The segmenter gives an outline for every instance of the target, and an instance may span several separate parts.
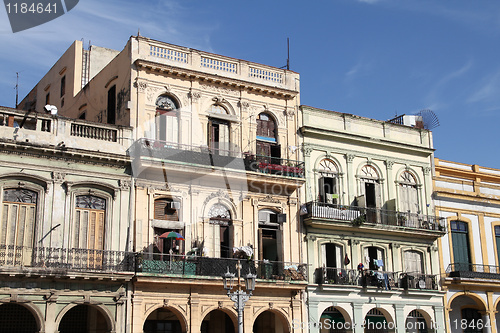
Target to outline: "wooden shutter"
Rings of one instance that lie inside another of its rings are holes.
[[[258,232],[258,240],[259,260],[263,260],[263,245],[262,232],[262,228],[259,227]]]
[[[452,243],[454,259],[454,263],[469,264],[471,263],[470,258],[469,252],[468,233],[456,232],[452,232]]]
[[[325,180],[324,177],[320,177],[319,180],[319,189],[320,201],[322,202],[326,202],[325,184]]]
[[[229,145],[229,125],[226,123],[223,123],[219,124],[219,149],[221,150],[220,155],[226,156],[228,155]]]
[[[283,261],[283,246],[284,248],[283,239],[283,232],[281,229],[277,229],[279,230],[276,230],[276,243],[277,257],[277,261]]]

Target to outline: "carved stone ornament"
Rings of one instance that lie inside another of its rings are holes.
[[[286,108],[284,112],[287,117],[292,118],[294,117],[296,112],[295,113],[295,109],[291,108]]]
[[[238,105],[243,111],[247,111],[250,107],[250,103],[246,101],[240,101],[239,100]]]
[[[147,89],[148,85],[147,82],[141,81],[137,81],[135,82],[135,86],[138,90],[138,91],[142,93],[143,92]]]
[[[223,87],[214,86],[212,85],[203,85],[203,84],[199,86],[201,89],[214,92],[220,95],[224,94],[229,95],[233,95],[238,96],[239,94],[239,90],[234,90]]]
[[[431,168],[429,167],[424,167],[422,168],[424,175],[428,175],[431,171]]]
[[[223,308],[223,301],[218,301],[218,307],[219,309]]]
[[[269,309],[273,309],[274,307],[274,303],[273,302],[269,302]]]
[[[259,202],[275,203],[280,204],[281,204],[281,201],[277,199],[276,199],[272,196],[271,195],[267,195],[266,197],[260,199]]]
[[[204,201],[204,205],[205,205],[211,200],[215,198],[224,198],[234,203],[232,198],[230,197],[228,193],[222,190],[220,190],[218,191],[213,193],[208,196],[207,197]]]
[[[346,157],[346,159],[348,163],[352,163],[355,157],[355,155],[351,154],[347,154]]]
[[[197,103],[201,97],[201,93],[197,92],[190,91],[188,94],[188,96],[191,100],[192,102]]]
[[[305,157],[310,157],[311,154],[313,150],[313,148],[309,147],[303,147],[302,150],[304,154]]]
[[[391,170],[392,169],[395,162],[392,160],[387,160],[386,159],[385,164],[387,168],[387,169]]]
[[[130,190],[131,182],[130,180],[119,180],[119,186],[121,190],[125,190],[126,191]]]
[[[54,182],[55,183],[60,184],[64,182],[66,174],[61,172],[52,172],[52,178]]]

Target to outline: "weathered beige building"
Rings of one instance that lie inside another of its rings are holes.
[[[396,123],[403,118],[387,122],[302,105],[302,123],[303,147],[306,175],[305,204],[301,210],[307,233],[309,276],[308,296],[310,332],[444,332],[443,293],[440,286],[440,273],[437,240],[446,233],[445,223],[433,214],[432,193],[433,142],[431,131]]]
[[[74,332],[77,328],[92,332],[124,332],[129,322],[130,309],[127,305],[132,291],[130,283],[134,275],[134,260],[130,227],[131,216],[130,203],[130,175],[128,171],[129,159],[125,152],[133,135],[130,127],[99,124],[42,114],[29,113],[2,107],[0,111],[0,244],[0,314],[1,330],[8,332]]]
[[[45,104],[56,105],[60,115],[103,123],[130,126],[135,130],[127,153],[131,157],[133,216],[131,224],[134,250],[138,253],[138,263],[131,306],[131,332],[156,332],[167,326],[178,332],[233,332],[236,327],[236,313],[222,286],[221,275],[228,270],[235,272],[234,248],[239,248],[237,255],[244,259],[242,274],[257,273],[257,287],[245,308],[244,325],[246,332],[280,332],[303,331],[292,327],[293,320],[302,322],[306,320],[304,293],[306,285],[305,248],[302,229],[298,216],[299,193],[304,182],[297,135],[301,120],[298,114],[300,76],[294,72],[177,46],[138,36],[131,37],[121,52],[99,48],[83,49],[80,42],[75,42],[21,104],[20,108],[42,111]]]

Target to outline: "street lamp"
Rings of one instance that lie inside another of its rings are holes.
[[[228,297],[234,302],[234,306],[238,313],[238,333],[243,333],[243,310],[246,303],[252,295],[252,292],[255,290],[256,276],[250,272],[244,277],[246,290],[248,291],[248,294],[241,289],[240,279],[240,275],[241,265],[239,259],[236,267],[238,272],[237,281],[237,285],[238,289],[231,293],[233,286],[235,274],[229,272],[229,267],[227,267],[227,272],[222,276],[223,278],[224,288],[227,292]]]

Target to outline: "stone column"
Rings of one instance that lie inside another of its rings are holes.
[[[362,325],[364,321],[363,311],[362,310],[363,304],[358,303],[354,303],[353,305],[352,303],[353,309],[353,321],[352,323],[354,327],[352,331],[352,332],[357,333],[364,333],[364,328]]]
[[[308,324],[306,328],[309,328],[309,333],[319,333],[320,331],[318,323],[319,323],[321,314],[318,311],[319,302],[309,300],[308,305]],[[303,331],[307,333],[307,329]]]
[[[440,306],[434,306],[434,312],[435,322],[431,324],[435,327],[431,327],[433,328],[435,332],[441,332],[446,331],[444,307]]]
[[[188,332],[193,333],[200,333],[201,325],[202,317],[201,319],[201,314],[202,310],[200,304],[200,299],[199,294],[195,293],[192,293],[190,297],[190,320],[188,330]]]
[[[395,326],[395,330],[391,330],[389,331],[400,333],[405,333],[406,331],[406,319],[404,313],[404,305],[396,304],[395,306],[394,304],[395,312],[395,316],[394,320]]]
[[[349,205],[351,204],[355,197],[357,192],[355,188],[357,184],[353,168],[353,161],[355,156],[351,154],[347,154],[345,155],[347,166],[347,178],[348,188],[347,199],[348,197],[346,204]]]

